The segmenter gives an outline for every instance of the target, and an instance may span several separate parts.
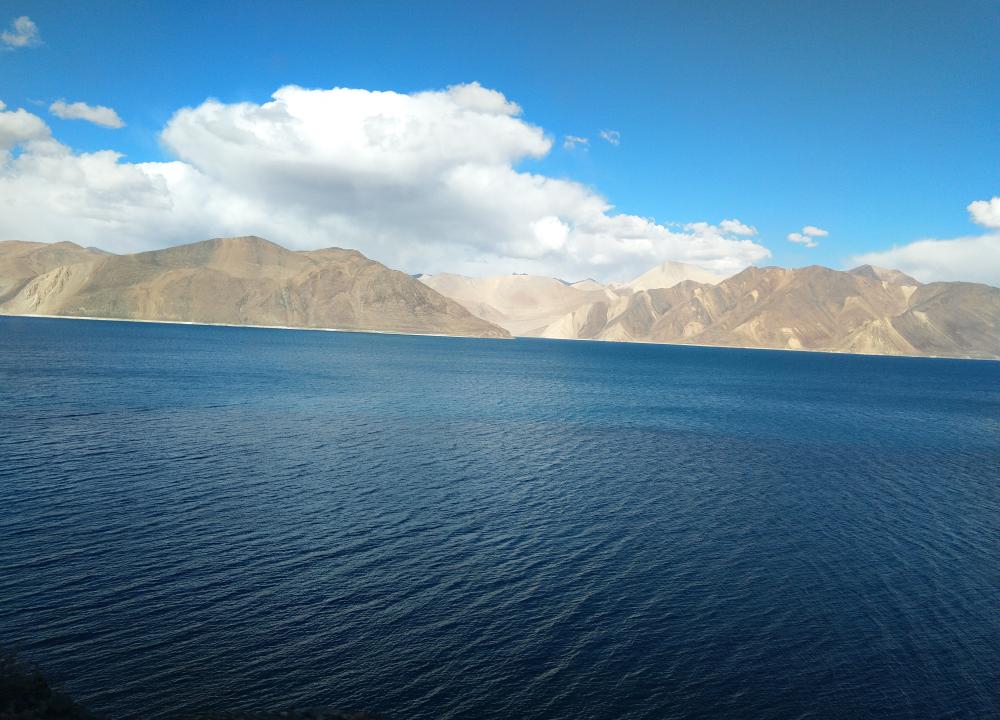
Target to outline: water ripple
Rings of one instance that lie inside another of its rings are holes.
[[[508,342],[29,319],[0,318],[0,642],[55,673],[77,697],[116,717],[164,718],[208,710],[327,705],[375,709],[399,719],[568,718],[660,718],[992,717],[1000,707],[1000,364],[544,341]]]

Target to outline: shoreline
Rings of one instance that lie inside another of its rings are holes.
[[[12,317],[69,320],[81,320],[214,327],[267,329],[276,330],[391,335],[421,337],[455,338],[510,341],[519,339],[612,344],[749,350],[797,353],[815,353],[868,358],[877,357],[1000,362],[1000,357],[987,357],[870,353],[802,348],[795,349],[732,345],[714,345],[695,343],[658,342],[638,340],[605,340],[589,338],[559,338],[513,335],[508,338],[438,333],[425,333],[385,330],[310,327],[298,326],[222,323],[104,317],[6,313],[0,312],[0,317]]]
[[[437,333],[424,333],[388,330],[336,328],[297,326],[201,322],[191,321],[158,320],[134,318],[112,318],[92,316],[80,316],[37,314],[21,314],[0,312],[0,317],[98,321],[115,322],[213,327],[242,328],[344,333],[360,333],[422,337],[462,338],[471,339],[494,340],[514,340],[515,336],[505,337],[491,337],[475,335],[468,335]]]
[[[516,338],[577,342],[589,342],[611,344],[709,348],[722,349],[732,349],[779,352],[825,354],[870,358],[874,357],[928,359],[1000,362],[1000,356],[994,357],[980,357],[968,356],[865,353],[837,350],[830,350],[803,348],[777,348],[756,346],[734,345],[716,345],[696,343],[661,342],[638,340],[605,340],[589,338],[562,338],[527,336],[513,336]]]

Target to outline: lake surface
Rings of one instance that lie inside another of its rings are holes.
[[[218,709],[274,709],[320,705],[381,711],[390,720],[512,718],[821,718],[996,717],[1000,712],[1000,363],[537,340],[503,341],[0,317],[0,643],[41,666],[92,708],[121,717],[166,717]]]

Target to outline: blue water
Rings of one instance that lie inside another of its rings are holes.
[[[47,670],[83,702],[117,717],[170,717],[196,711],[329,705],[379,710],[392,720],[512,718],[824,718],[995,717],[1000,715],[1000,363],[532,340],[496,341],[0,317],[0,643]]]

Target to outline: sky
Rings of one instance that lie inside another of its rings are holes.
[[[345,245],[407,272],[542,273],[570,279],[626,280],[665,260],[693,262],[722,272],[751,264],[847,268],[865,261],[899,268],[923,280],[962,279],[1000,284],[1000,4],[994,0],[901,1],[473,3],[461,2],[46,2],[0,1],[0,239],[76,242],[118,252],[146,250],[223,235],[258,234],[293,249]]]

